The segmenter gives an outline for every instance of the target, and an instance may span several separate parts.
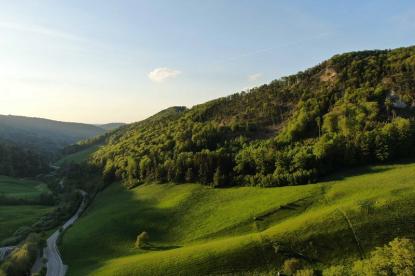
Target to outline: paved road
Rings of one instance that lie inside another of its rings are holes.
[[[7,247],[0,247],[0,261],[2,261],[12,250],[16,248],[15,246],[9,246]]]
[[[44,248],[43,255],[47,260],[47,272],[46,276],[64,276],[67,270],[67,266],[63,264],[57,245],[57,241],[62,231],[56,230],[47,240],[47,246]],[[84,209],[86,205],[87,199],[87,193],[81,190],[78,191],[84,196],[81,204],[77,211],[62,227],[63,230],[67,229],[71,225],[77,220]]]

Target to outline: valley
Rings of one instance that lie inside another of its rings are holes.
[[[0,223],[0,241],[5,248],[1,254],[9,253],[0,265],[0,275],[20,276],[29,274],[50,276],[119,275],[283,275],[303,276],[412,275],[415,271],[415,207],[415,46],[403,48],[352,52],[336,55],[308,69],[254,88],[192,106],[173,106],[162,110],[143,120],[128,124],[114,123],[100,125],[71,123],[15,116],[0,116],[0,175]]]

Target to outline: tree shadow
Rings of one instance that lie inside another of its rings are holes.
[[[184,246],[173,245],[169,245],[165,246],[161,245],[148,244],[140,248],[143,250],[150,251],[163,251],[175,249],[183,247]]]
[[[381,173],[394,169],[390,167],[383,167],[390,164],[381,164],[384,166],[382,166],[381,167],[379,163],[379,167],[368,166],[362,167],[358,167],[345,169],[329,175],[321,178],[319,182],[319,183],[344,180],[349,177],[360,176],[360,175]]]

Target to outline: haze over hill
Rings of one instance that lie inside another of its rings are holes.
[[[64,122],[40,118],[9,115],[0,115],[0,139],[4,140],[17,145],[25,146],[42,151],[52,153],[66,146],[88,138],[105,133],[106,129],[96,126],[82,123]]]
[[[116,129],[126,124],[124,123],[108,123],[106,124],[99,124],[95,125],[97,126],[108,131]]]

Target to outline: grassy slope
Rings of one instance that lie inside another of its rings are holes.
[[[46,184],[36,181],[24,179],[20,179],[4,176],[0,176],[0,194],[3,194],[9,196],[22,198],[23,197],[29,197],[36,196],[48,190]]]
[[[53,207],[48,206],[28,205],[24,205],[22,206],[0,206],[0,242],[5,239],[11,236],[18,229],[23,226],[29,226],[36,222],[40,217],[51,211],[52,211]]]
[[[364,253],[376,245],[382,244],[396,236],[412,236],[415,221],[415,164],[372,167],[353,176],[338,176],[338,180],[312,185],[266,189],[249,188],[211,189],[196,184],[178,185],[147,185],[128,191],[115,184],[99,195],[85,216],[63,237],[63,256],[69,267],[69,275],[193,275],[223,273],[235,273],[274,266],[280,258],[274,254],[269,241],[275,241],[319,260],[318,265],[346,261],[358,257],[360,253],[355,239],[344,215],[350,220]],[[152,250],[138,250],[133,248],[135,237],[142,229],[149,232],[153,246]]]
[[[8,206],[0,205],[0,242],[4,239],[10,237],[20,226],[29,226],[38,220],[43,215],[52,210],[52,207],[48,206],[38,206],[30,205]],[[12,197],[24,198],[36,196],[48,190],[46,184],[36,181],[24,179],[18,179],[4,176],[0,176],[0,193]]]
[[[79,164],[83,162],[87,161],[87,160],[91,154],[98,150],[99,146],[98,145],[94,145],[92,146],[87,148],[81,151],[71,154],[65,156],[57,162],[56,163],[57,166],[61,166],[66,163],[74,163]]]

